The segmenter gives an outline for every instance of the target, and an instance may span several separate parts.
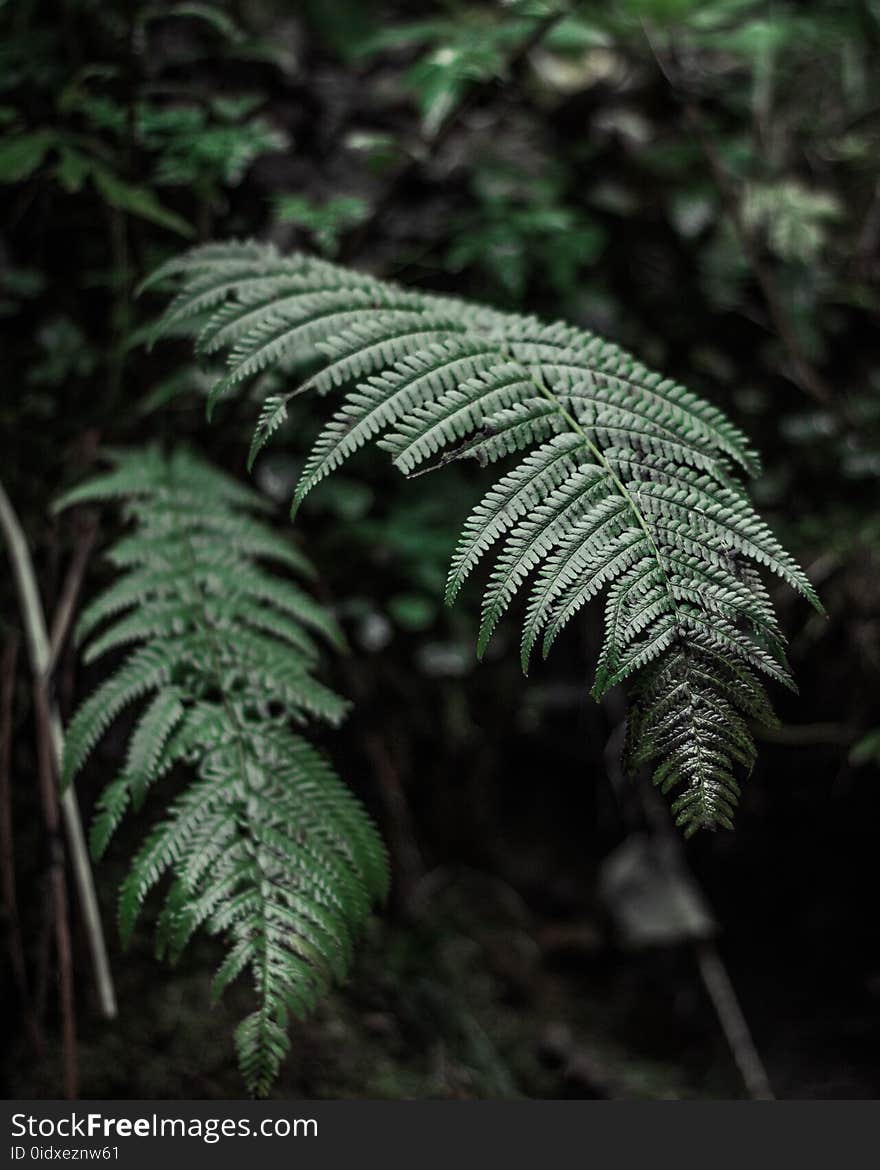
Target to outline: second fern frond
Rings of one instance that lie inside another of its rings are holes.
[[[213,981],[216,996],[245,971],[250,973],[257,1005],[235,1032],[240,1065],[250,1092],[267,1094],[288,1046],[287,1015],[303,1016],[347,969],[356,935],[387,886],[386,858],[380,839],[361,806],[300,730],[313,718],[336,725],[347,705],[313,675],[321,641],[339,644],[341,636],[332,618],[296,583],[259,565],[264,560],[302,575],[310,569],[298,550],[257,519],[263,500],[184,449],[168,457],[151,450],[114,454],[115,468],[66,494],[57,507],[119,498],[136,526],[111,549],[109,559],[123,574],[84,611],[77,630],[88,660],[126,648],[126,660],[79,708],[66,733],[63,782],[71,782],[110,723],[131,703],[144,701],[122,769],[101,795],[91,835],[92,852],[100,857],[127,810],[140,810],[155,782],[179,764],[195,775],[139,849],[120,893],[120,928],[128,939],[147,895],[167,875],[171,877],[156,930],[158,951],[175,959],[198,928],[225,936],[229,950]]]

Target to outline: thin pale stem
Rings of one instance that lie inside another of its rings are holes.
[[[56,705],[48,699],[48,681],[51,653],[44,614],[28,545],[15,512],[4,489],[0,483],[0,527],[5,537],[20,601],[30,661],[35,681],[44,691],[47,697],[49,738],[56,777],[60,775],[63,740],[62,726]],[[72,787],[67,787],[61,797],[61,809],[75,885],[89,945],[98,1000],[102,1015],[109,1020],[115,1018],[117,1013],[115,993],[93,877],[78,804]]]

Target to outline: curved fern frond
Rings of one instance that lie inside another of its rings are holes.
[[[366,814],[320,753],[295,729],[313,718],[337,725],[347,704],[314,677],[319,639],[339,645],[342,637],[333,619],[297,584],[258,566],[258,559],[307,576],[311,569],[300,552],[256,517],[264,501],[182,448],[168,457],[153,449],[113,455],[114,468],[68,493],[57,505],[120,499],[136,527],[110,550],[109,559],[124,574],[89,606],[78,628],[87,659],[128,648],[127,660],[79,708],[66,732],[63,783],[71,782],[111,722],[127,705],[148,698],[131,735],[124,766],[100,796],[90,838],[94,856],[103,854],[127,809],[140,809],[156,781],[178,763],[191,767],[196,778],[179,796],[136,855],[120,892],[120,927],[127,939],[152,888],[170,876],[157,932],[159,951],[175,959],[197,928],[225,936],[230,950],[214,983],[217,993],[248,969],[258,1005],[235,1033],[240,1065],[250,1092],[265,1095],[288,1048],[286,1014],[305,1015],[348,968],[355,939],[374,901],[384,898],[388,882],[384,848]]]
[[[226,349],[228,369],[218,394],[283,359],[320,364],[302,388],[266,400],[252,455],[276,428],[293,393],[342,391],[342,402],[317,438],[294,493],[294,510],[317,484],[370,441],[386,449],[407,476],[462,458],[486,464],[514,455],[519,460],[486,494],[466,522],[450,568],[447,595],[450,602],[485,556],[495,555],[483,599],[479,653],[518,594],[528,589],[522,647],[524,669],[538,643],[546,650],[584,605],[605,590],[605,635],[592,692],[596,698],[625,681],[635,688],[634,724],[644,740],[631,759],[655,764],[655,782],[684,789],[675,806],[685,830],[728,824],[737,791],[732,768],[751,765],[754,749],[747,722],[772,717],[758,675],[791,685],[782,639],[759,570],[769,570],[821,609],[809,581],[754,511],[739,478],[760,466],[744,435],[716,408],[678,384],[651,371],[614,344],[583,330],[406,289],[322,261],[248,243],[196,248],[158,274],[177,281],[178,294],[156,328],[157,335],[208,314],[197,343],[202,350]]]

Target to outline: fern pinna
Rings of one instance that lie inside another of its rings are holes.
[[[479,561],[494,549],[496,558],[483,597],[479,653],[517,593],[531,580],[522,635],[523,668],[540,640],[545,654],[559,633],[588,601],[605,590],[605,633],[592,692],[597,699],[618,683],[631,683],[630,762],[652,764],[660,788],[679,790],[673,808],[685,831],[730,824],[738,793],[735,765],[751,768],[756,752],[748,722],[774,720],[761,675],[792,686],[780,630],[759,567],[767,568],[820,607],[809,581],[754,512],[737,472],[755,473],[759,461],[741,432],[716,408],[637,362],[617,346],[580,329],[405,288],[303,255],[282,256],[274,247],[251,242],[202,245],[160,270],[156,279],[174,278],[179,292],[157,325],[157,335],[194,331],[200,355],[227,354],[227,374],[214,386],[208,408],[254,375],[308,361],[320,363],[301,388],[279,395],[271,384],[259,417],[249,463],[283,422],[292,393],[343,391],[343,399],[314,444],[296,488],[294,510],[312,488],[367,442],[375,439],[407,476],[456,459],[476,459],[484,466],[514,455],[517,463],[492,486],[466,522],[452,560],[447,595],[451,602]]]
[[[333,620],[299,585],[259,564],[267,561],[302,577],[310,566],[294,547],[257,518],[266,501],[182,448],[167,458],[156,449],[113,454],[114,468],[67,493],[57,507],[119,498],[135,528],[111,549],[108,559],[123,574],[83,611],[77,630],[89,662],[111,651],[128,650],[124,663],[80,707],[66,731],[63,782],[73,779],[110,723],[131,703],[144,701],[121,772],[101,794],[91,834],[93,854],[100,857],[127,809],[140,810],[153,783],[177,765],[187,765],[195,775],[135,856],[120,893],[120,933],[128,939],[147,893],[168,873],[172,876],[157,927],[157,950],[174,959],[199,927],[228,938],[228,952],[213,982],[216,996],[248,968],[258,1004],[235,1032],[240,1065],[250,1091],[266,1094],[288,1047],[286,1016],[306,1014],[325,991],[346,972],[356,934],[387,885],[386,857],[377,833],[357,801],[299,729],[312,718],[337,725],[347,704],[314,677],[319,640],[338,645],[341,636]]]

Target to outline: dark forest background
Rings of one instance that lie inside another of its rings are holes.
[[[356,708],[328,750],[377,820],[393,858],[392,903],[372,925],[351,981],[295,1032],[276,1094],[326,1097],[729,1097],[759,1091],[763,1067],[778,1097],[823,1098],[880,1096],[880,924],[877,913],[880,804],[880,353],[877,336],[880,223],[880,6],[873,0],[755,3],[744,0],[624,0],[611,4],[239,0],[229,4],[0,0],[0,191],[1,479],[29,537],[47,615],[54,614],[78,558],[85,599],[110,578],[99,549],[114,532],[112,515],[51,518],[50,501],[94,466],[100,446],[183,438],[241,478],[256,407],[246,393],[204,421],[207,379],[184,342],[145,350],[141,334],[163,302],[134,292],[145,275],[192,240],[254,236],[322,254],[390,278],[594,328],[724,408],[762,451],[766,470],[753,489],[762,513],[807,570],[829,612],[822,620],[783,588],[777,595],[800,695],[775,695],[783,726],[764,742],[732,832],[678,841],[659,796],[619,772],[623,701],[596,706],[588,697],[602,607],[592,610],[524,680],[510,618],[484,664],[475,663],[476,587],[451,611],[441,604],[447,556],[485,477],[460,465],[408,483],[374,452],[313,494],[297,526],[353,648],[328,674]],[[239,1015],[235,996],[207,1009],[214,946],[199,941],[173,971],[153,961],[148,921],[125,954],[113,932],[115,889],[143,827],[130,822],[96,871],[121,1010],[113,1023],[97,1014],[81,922],[71,906],[81,1095],[104,1097],[237,1097],[241,1090],[229,1036]],[[12,577],[0,577],[0,714],[5,933],[2,981],[5,1096],[58,1096],[62,1077],[48,878],[60,842],[47,840],[40,807],[31,686]],[[256,466],[256,485],[278,504],[278,516],[327,405],[299,398],[289,424]],[[64,718],[99,677],[65,645],[52,684]],[[105,740],[78,785],[85,816],[124,748],[124,726]],[[754,1043],[737,1039],[734,990]]]

